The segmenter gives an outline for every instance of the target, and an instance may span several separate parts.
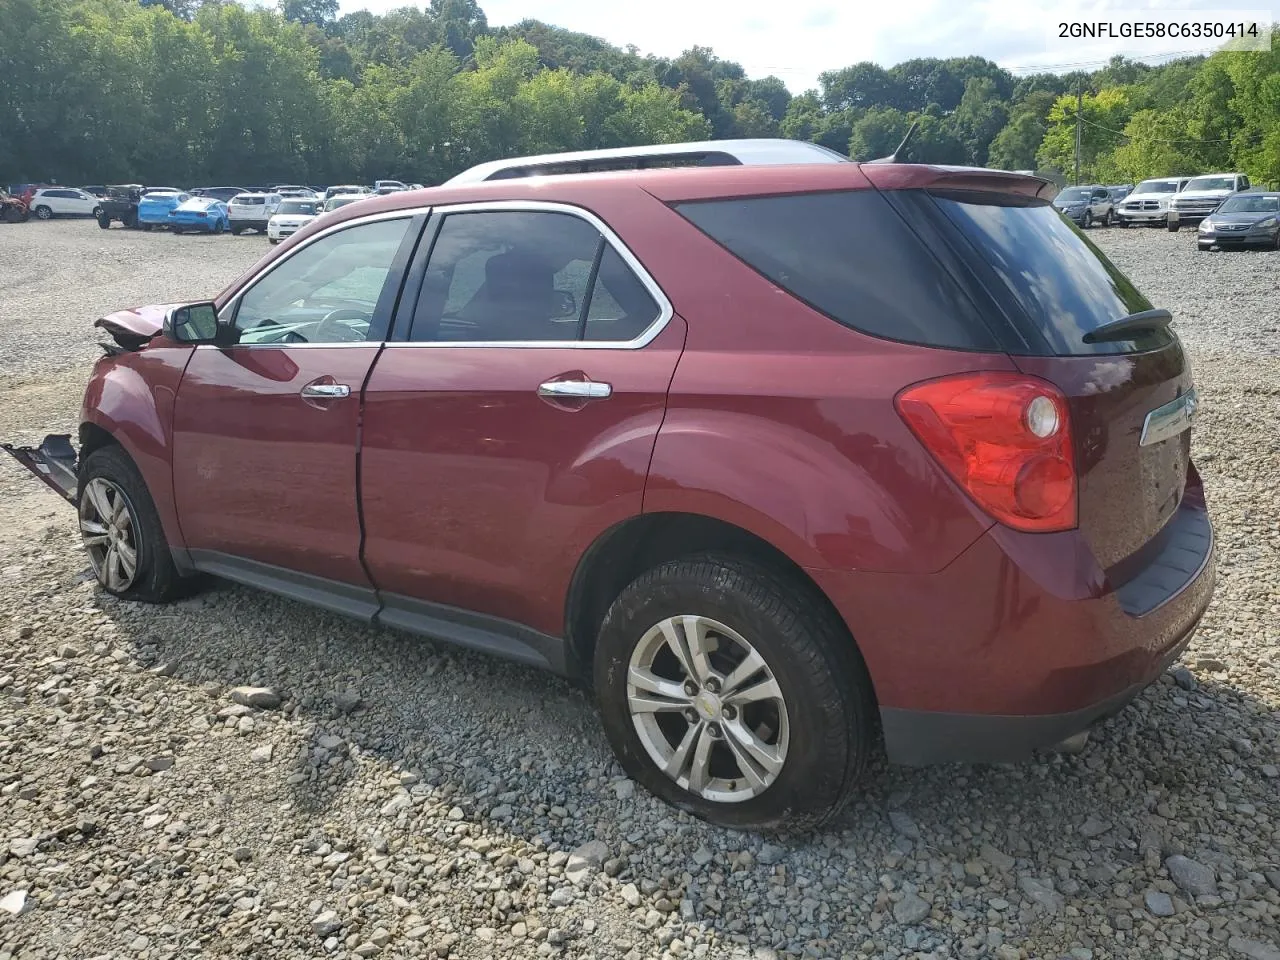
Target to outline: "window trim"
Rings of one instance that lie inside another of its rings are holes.
[[[272,260],[256,271],[218,307],[217,314],[220,322],[228,322],[234,326],[243,297],[279,267],[314,243],[347,229],[382,221],[402,219],[409,221],[405,236],[388,273],[388,281],[404,251],[406,243],[410,243],[409,252],[400,268],[400,278],[396,282],[397,302],[404,285],[408,269],[432,209],[429,205],[380,212],[334,224],[304,239],[286,253]],[[253,349],[363,347],[388,345],[389,328],[378,340],[325,343],[266,343],[234,344],[231,348],[248,348]],[[389,312],[393,320],[398,303],[393,301]],[[219,350],[229,349],[222,346],[202,344]],[[380,297],[387,293],[384,280],[384,288]]]
[[[430,242],[424,254],[414,259],[405,288],[407,294],[412,283],[412,308],[403,298],[394,318],[391,336],[384,345],[388,348],[416,347],[420,348],[597,349],[633,350],[642,348],[654,340],[667,326],[674,315],[674,308],[665,293],[637,258],[603,219],[584,207],[556,201],[507,200],[503,201],[483,201],[442,205],[431,208],[429,226]],[[440,228],[446,215],[475,212],[539,212],[565,214],[584,220],[598,231],[640,281],[658,305],[659,314],[636,338],[626,341],[557,340],[501,341],[415,341],[401,338],[411,335],[412,318]]]

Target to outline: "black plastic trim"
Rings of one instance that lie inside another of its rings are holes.
[[[1174,598],[1199,577],[1211,557],[1214,544],[1212,525],[1207,510],[1202,507],[1190,508],[1185,505],[1170,518],[1159,534],[1161,542],[1159,551],[1139,573],[1114,591],[1122,610],[1132,617],[1145,616]]]
[[[215,551],[192,548],[189,552],[192,565],[198,571],[258,588],[327,610],[372,623],[378,610],[378,596],[372,588],[353,585]]]
[[[564,675],[571,673],[567,642],[511,621],[453,607],[384,592],[381,596],[383,606],[375,618],[378,624],[404,630],[451,644],[534,666]]]
[[[0,443],[0,448],[11,455],[64,500],[75,506],[78,492],[78,473],[77,454],[69,435],[48,435],[38,448],[16,446],[8,443]]]

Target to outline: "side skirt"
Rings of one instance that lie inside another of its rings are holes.
[[[576,674],[566,641],[508,620],[323,578],[268,564],[206,550],[190,550],[191,560],[195,570],[273,593],[368,623],[400,630],[565,675]]]

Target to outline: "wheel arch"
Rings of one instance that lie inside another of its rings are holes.
[[[565,610],[566,635],[572,659],[584,668],[581,673],[590,678],[590,667],[599,628],[610,605],[628,584],[645,571],[665,562],[702,553],[720,553],[741,558],[780,574],[810,595],[811,601],[826,611],[860,657],[853,631],[827,595],[803,567],[775,545],[747,529],[707,515],[675,512],[658,512],[638,515],[617,523],[599,536],[580,558],[570,583]]]

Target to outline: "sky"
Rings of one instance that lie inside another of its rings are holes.
[[[750,78],[777,75],[794,94],[816,86],[819,73],[869,59],[886,67],[913,57],[982,55],[1018,73],[1044,66],[1065,73],[1079,63],[1089,70],[1116,52],[1152,56],[1157,48],[1122,40],[1056,39],[1053,24],[1063,20],[1117,20],[1119,12],[1151,14],[1176,10],[1255,11],[1270,16],[1273,0],[1173,0],[1098,0],[787,0],[653,0],[624,4],[598,0],[479,0],[492,28],[530,18],[596,36],[619,46],[635,44],[642,54],[673,56],[694,45],[710,47],[721,57],[741,63]],[[375,13],[413,4],[415,0],[342,0],[341,13],[367,8]],[[1164,53],[1193,51],[1197,41],[1164,41]]]

